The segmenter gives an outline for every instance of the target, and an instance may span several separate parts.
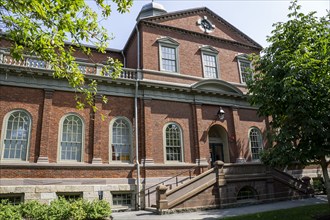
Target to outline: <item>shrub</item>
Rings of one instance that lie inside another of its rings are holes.
[[[48,208],[48,219],[51,220],[66,220],[70,218],[70,203],[65,199],[61,197],[59,199],[53,200]]]
[[[89,203],[88,202],[87,213],[87,219],[92,220],[103,219],[110,216],[111,214],[111,209],[109,203],[104,200],[95,200]]]
[[[31,201],[21,204],[21,209],[22,217],[26,219],[37,220],[47,220],[48,218],[48,207],[46,204],[42,204],[36,201]]]
[[[21,220],[22,218],[20,212],[20,206],[18,205],[13,205],[8,202],[8,200],[2,200],[0,203],[0,219],[6,219],[17,220]]]
[[[326,194],[326,189],[324,181],[322,177],[318,177],[320,178],[313,178],[313,185],[312,185],[315,192],[315,194]]]
[[[42,204],[36,201],[30,201],[19,205],[15,205],[11,204],[6,200],[0,201],[0,220],[4,219],[17,220],[25,219],[26,220],[101,220],[107,218],[111,215],[111,209],[109,203],[104,200],[95,200],[91,202],[81,199],[68,201],[63,198],[59,198],[51,202],[50,205]]]
[[[88,202],[87,201],[82,199],[77,199],[79,200],[72,201],[70,204],[70,216],[75,220],[82,220],[86,219],[87,214],[86,211],[88,206],[87,205]]]

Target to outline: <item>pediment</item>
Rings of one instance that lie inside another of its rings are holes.
[[[235,96],[239,96],[237,97],[243,96],[243,95],[242,91],[233,85],[224,81],[216,79],[207,79],[196,83],[191,86],[191,89],[198,92],[213,93],[219,94],[223,94]]]
[[[170,37],[165,36],[163,37],[162,37],[158,39],[157,38],[157,42],[167,44],[175,45],[179,45],[179,43],[177,41]]]
[[[220,52],[218,50],[211,46],[207,45],[202,45],[200,48],[201,51],[210,52],[210,53],[214,53],[218,54]]]
[[[155,16],[142,19],[142,20],[170,27],[173,27],[206,35],[226,40],[228,40],[243,44],[248,45],[262,49],[262,47],[256,42],[239,30],[215,13],[209,9],[205,7],[201,8],[197,8],[175,12],[166,13],[162,15]],[[206,25],[208,24],[210,28],[210,31],[204,30],[203,27],[203,20],[206,21]]]

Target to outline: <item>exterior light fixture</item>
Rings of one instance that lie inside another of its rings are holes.
[[[98,191],[99,200],[103,200],[103,191]]]
[[[222,108],[221,106],[218,111],[217,116],[219,120],[224,120],[225,112]]]

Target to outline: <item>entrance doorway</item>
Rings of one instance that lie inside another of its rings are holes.
[[[208,133],[210,162],[212,167],[213,167],[213,163],[218,160],[220,160],[226,163],[230,162],[229,161],[229,156],[227,132],[226,131],[222,126],[218,125],[213,125],[210,129]]]
[[[210,156],[212,167],[213,165],[213,163],[218,160],[224,161],[223,144],[221,143],[210,143],[209,146],[210,152]]]

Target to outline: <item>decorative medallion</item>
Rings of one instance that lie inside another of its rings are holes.
[[[210,33],[214,31],[215,27],[216,26],[212,24],[207,18],[207,16],[205,16],[197,21],[197,25],[198,25],[200,29],[206,33]]]

